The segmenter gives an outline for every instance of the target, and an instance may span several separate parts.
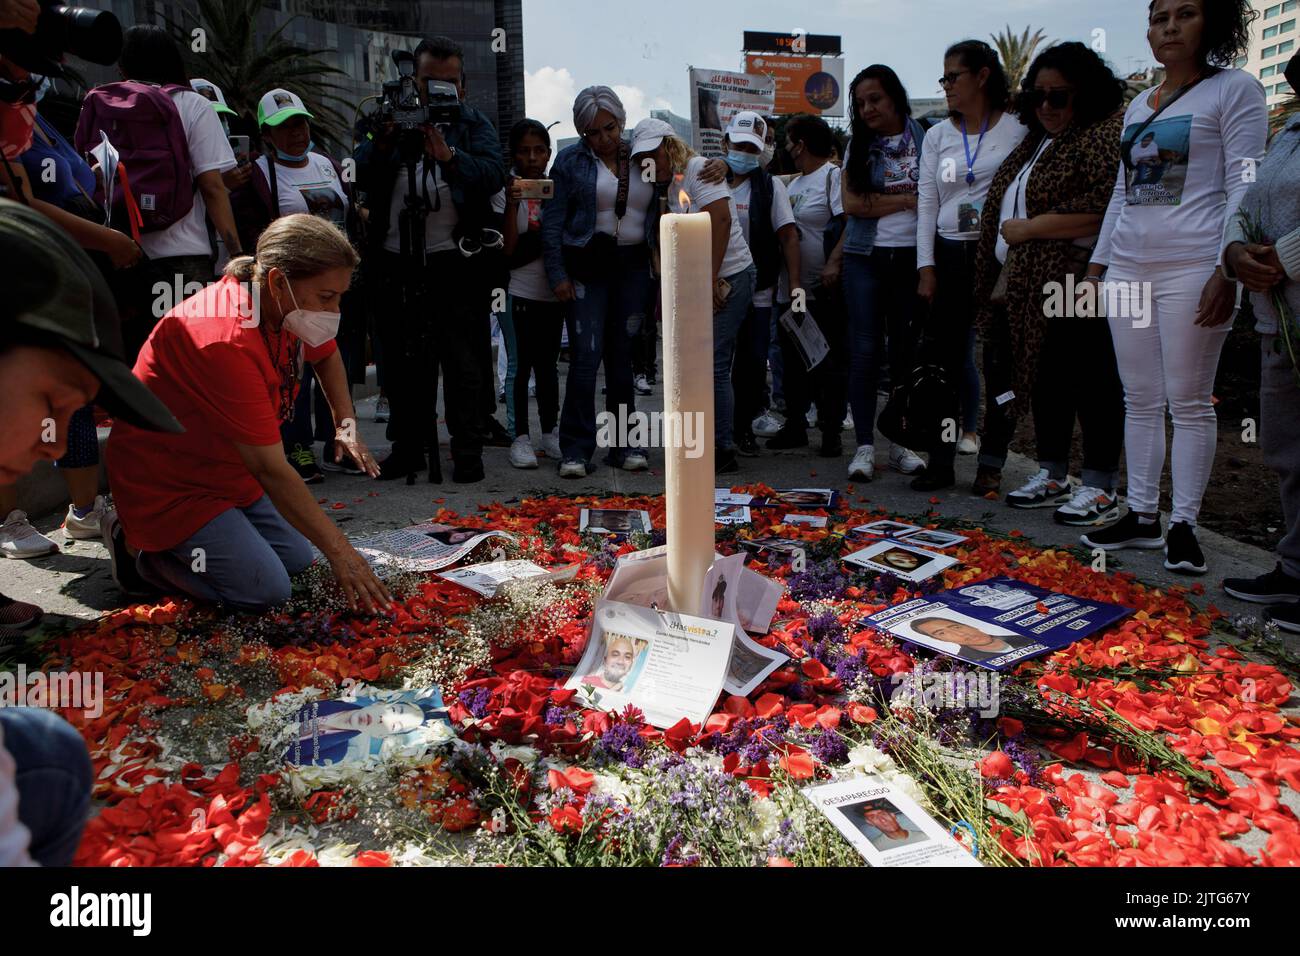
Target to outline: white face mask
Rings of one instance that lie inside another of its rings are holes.
[[[310,311],[299,308],[291,286],[286,282],[295,307],[292,311],[285,313],[283,317],[284,327],[308,346],[315,348],[321,346],[336,337],[341,319],[340,312]]]

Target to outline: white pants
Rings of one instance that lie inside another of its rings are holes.
[[[1157,265],[1117,262],[1108,269],[1109,321],[1126,402],[1125,436],[1129,506],[1132,511],[1151,514],[1158,512],[1160,479],[1166,452],[1165,408],[1169,409],[1174,428],[1171,468],[1173,508],[1171,522],[1195,524],[1212,469],[1217,441],[1217,419],[1211,399],[1220,354],[1233,322],[1210,328],[1194,325],[1200,296],[1216,265],[1212,260]],[[1144,315],[1141,301],[1144,282],[1149,286],[1150,315]]]

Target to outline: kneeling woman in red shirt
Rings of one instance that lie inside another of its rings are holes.
[[[222,280],[177,306],[159,321],[140,353],[133,373],[172,410],[186,432],[162,436],[116,421],[106,450],[107,469],[117,511],[105,519],[116,582],[130,593],[143,584],[253,611],[288,600],[291,577],[312,563],[311,541],[326,556],[352,608],[372,610],[390,603],[385,588],[318,503],[283,455],[279,426],[292,412],[303,360],[310,362],[326,393],[336,425],[338,446],[374,477],[379,472],[368,449],[359,440],[345,372],[335,344],[340,299],[349,286],[358,257],[345,238],[330,222],[300,213],[275,220],[259,238],[255,256],[232,259]]]

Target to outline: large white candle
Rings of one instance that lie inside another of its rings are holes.
[[[661,219],[660,244],[662,282],[665,403],[665,422],[681,424],[675,435],[670,431],[665,440],[668,593],[672,611],[697,615],[703,581],[714,559],[714,444],[711,223],[708,213],[667,214]]]

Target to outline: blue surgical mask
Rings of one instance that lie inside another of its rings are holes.
[[[726,163],[736,175],[745,175],[757,169],[761,160],[758,155],[734,150],[727,152]]]
[[[286,152],[274,146],[277,159],[283,162],[296,163],[305,160],[310,153],[314,150],[314,140],[309,142],[307,149],[304,153],[295,155]]]

